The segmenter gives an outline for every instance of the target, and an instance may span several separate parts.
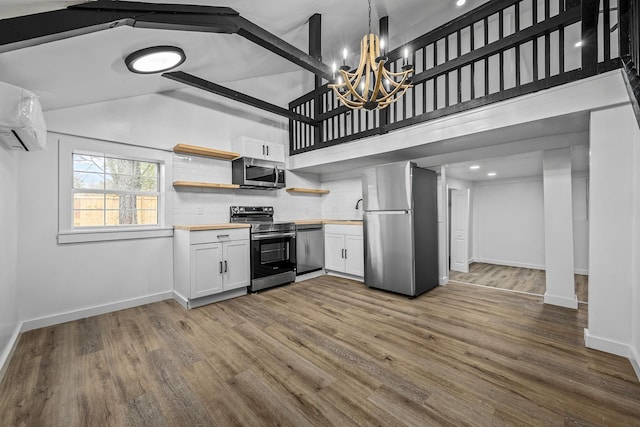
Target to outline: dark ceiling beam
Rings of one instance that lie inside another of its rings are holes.
[[[331,68],[314,58],[310,55],[295,47],[262,28],[240,16],[235,17],[229,17],[230,21],[235,23],[238,27],[237,34],[267,49],[309,71],[329,81],[332,77],[332,73]]]
[[[0,53],[21,49],[73,37],[109,29],[121,25],[133,25],[132,13],[122,12],[105,12],[97,14],[93,11],[87,11],[63,9],[59,10],[0,20]]]
[[[237,16],[240,14],[233,9],[228,7],[206,6],[199,5],[177,4],[150,3],[142,2],[103,0],[99,0],[68,6],[68,9],[99,10],[122,11],[140,13],[164,13],[183,14],[206,15],[231,16]]]
[[[321,15],[317,13],[309,18],[308,26],[309,28],[309,55],[313,58],[322,63],[321,34]],[[319,88],[322,84],[321,77],[316,74],[315,79],[315,89]]]
[[[319,58],[319,39],[315,57],[300,50],[262,28],[243,18],[233,9],[225,7],[171,4],[161,4],[121,1],[99,0],[70,6],[66,9],[0,20],[0,53],[64,39],[124,25],[142,28],[237,34],[312,72],[318,77],[331,78],[331,70]],[[163,76],[261,109],[276,114],[298,121],[317,126],[316,122],[310,118],[291,111],[182,72],[164,73]]]
[[[231,8],[225,7],[172,4],[161,4],[121,1],[100,0],[92,2],[84,3],[68,7],[68,9],[89,10],[102,13],[104,11],[129,13],[134,20],[130,25],[139,28],[147,28],[173,30],[220,33],[232,34],[237,32],[237,26],[228,21],[227,17],[239,16],[238,12]]]
[[[0,53],[73,37],[122,25],[127,25],[143,28],[222,33],[236,33],[311,72],[328,80],[332,77],[328,66],[262,28],[243,18],[233,9],[226,7],[148,3],[121,1],[100,0],[71,6],[66,9],[0,20]]]
[[[314,126],[318,126],[317,122],[307,117],[286,109],[228,88],[187,73],[180,71],[172,72],[163,73],[162,76],[175,81],[188,85],[192,87],[210,92],[260,109],[266,111]]]

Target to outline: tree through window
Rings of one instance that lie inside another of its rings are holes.
[[[91,154],[73,153],[73,227],[98,227],[144,225],[158,225],[159,191],[159,163]]]

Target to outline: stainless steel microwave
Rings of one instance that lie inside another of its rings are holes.
[[[276,162],[265,160],[246,157],[242,157],[232,161],[232,183],[238,185],[242,188],[267,189],[276,189],[285,187],[285,175],[284,164]]]

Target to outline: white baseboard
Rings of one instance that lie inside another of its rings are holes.
[[[544,303],[563,307],[573,309],[578,309],[578,300],[576,295],[572,298],[563,297],[563,296],[552,295],[545,292],[544,297]]]
[[[173,298],[173,291],[168,291],[142,297],[134,298],[116,302],[58,314],[24,321],[22,331],[27,331],[85,318],[117,311],[142,305],[161,301]]]
[[[173,299],[179,303],[183,308],[187,309],[189,308],[188,299],[176,291],[174,289],[173,294]]]
[[[364,278],[359,276],[355,276],[343,273],[331,271],[326,271],[326,274],[334,276],[353,280],[361,282],[364,282]]]
[[[18,339],[22,331],[23,325],[22,321],[16,325],[16,326],[5,348],[0,355],[0,383],[4,376],[9,363],[15,351],[17,345]]]
[[[533,264],[517,262],[510,261],[489,259],[479,258],[473,258],[469,263],[475,262],[482,263],[514,267],[525,268],[540,270],[546,270],[546,266],[544,265]],[[586,269],[574,268],[574,274],[588,275],[588,270]]]
[[[192,309],[233,298],[243,296],[248,294],[247,286],[242,288],[234,289],[216,294],[211,295],[198,298],[194,299],[189,299],[187,303],[188,304],[187,308]]]
[[[324,276],[326,274],[324,270],[320,270],[312,272],[296,276],[295,283],[296,283],[311,279],[318,277]]]
[[[629,358],[632,366],[639,380],[640,380],[640,354],[633,346],[629,346]]]
[[[514,267],[534,269],[541,270],[545,270],[547,266],[543,265],[533,264],[511,261],[480,258],[474,258],[474,262],[498,265],[509,266]]]
[[[591,334],[586,327],[584,330],[584,338],[586,347],[621,356],[626,357],[630,357],[630,349],[628,345],[623,343],[618,342],[604,338],[595,336]]]

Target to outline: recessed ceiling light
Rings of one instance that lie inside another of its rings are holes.
[[[469,167],[469,169],[474,170],[480,169],[480,166],[478,165],[473,165]]]
[[[466,0],[457,0],[456,4],[458,7],[463,6],[466,2]]]
[[[125,64],[129,70],[135,73],[146,74],[157,73],[169,70],[176,67],[184,62],[186,58],[184,51],[178,47],[168,46],[156,46],[137,51],[127,56],[125,60]]]
[[[490,172],[486,174],[488,175],[486,176],[492,177],[497,175],[497,173],[495,172]]]

